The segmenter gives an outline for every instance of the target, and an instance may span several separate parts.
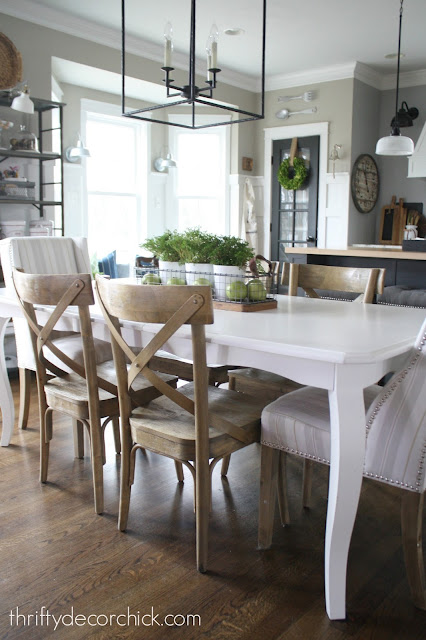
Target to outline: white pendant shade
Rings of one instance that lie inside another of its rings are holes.
[[[17,111],[30,114],[34,114],[34,105],[29,96],[29,94],[26,90],[13,99],[11,106],[11,108]]]
[[[393,134],[379,139],[376,146],[376,155],[393,156],[409,156],[413,154],[414,150],[414,144],[411,138],[405,136]]]

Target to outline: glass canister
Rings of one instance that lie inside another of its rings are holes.
[[[29,151],[38,152],[38,142],[37,138],[34,133],[28,132],[25,125],[20,125],[20,132],[10,139],[10,146],[12,150],[19,151]]]

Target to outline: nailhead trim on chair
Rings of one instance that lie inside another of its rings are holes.
[[[402,486],[413,491],[420,493],[420,489],[422,482],[424,464],[426,456],[426,441],[425,441],[422,448],[418,465],[417,478],[415,486],[388,478],[386,478],[380,475],[364,472],[364,475],[370,477],[379,479],[395,485]],[[416,353],[406,369],[402,372],[398,378],[391,386],[388,392],[385,394],[384,399],[388,399],[415,364],[419,358],[422,351],[426,343],[426,334],[424,334],[417,349],[418,353]],[[374,421],[381,407],[384,403],[382,399],[374,410],[370,418],[366,427],[366,436],[368,439],[369,432]],[[400,307],[405,305],[396,305]]]
[[[426,307],[422,306],[405,305],[401,304],[397,304],[389,302],[384,302],[380,301],[376,303],[379,305],[386,306],[394,306],[406,308],[415,309],[421,308],[419,309],[425,309]]]
[[[279,447],[274,443],[268,442],[264,440],[261,440],[261,444],[276,449],[290,453],[298,455],[305,458],[329,465],[330,461],[324,458],[320,458],[320,457],[305,453],[289,447]]]

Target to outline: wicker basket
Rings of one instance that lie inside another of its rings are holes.
[[[0,33],[0,90],[13,88],[17,84],[22,81],[22,60],[21,55],[9,38],[2,33]]]

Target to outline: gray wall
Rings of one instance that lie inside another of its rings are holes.
[[[375,154],[375,147],[378,137],[380,109],[380,94],[379,90],[355,79],[354,86],[352,112],[352,133],[350,163],[347,170],[351,171],[354,162],[361,153],[368,153],[377,161]],[[379,202],[370,213],[360,213],[355,207],[351,197],[349,203],[348,238],[348,244],[361,243],[375,243],[376,223],[377,212],[381,212]]]
[[[255,156],[259,163],[258,174],[263,174],[264,152],[264,129],[276,127],[291,126],[315,122],[329,122],[329,156],[334,144],[342,145],[341,161],[336,164],[336,171],[349,171],[351,162],[350,150],[351,144],[353,85],[354,81],[349,79],[339,81],[325,82],[312,85],[307,85],[266,92],[265,99],[265,119],[256,123],[256,141]],[[295,111],[312,108],[316,107],[318,112],[292,116],[285,120],[279,119],[275,116],[276,112],[283,108]],[[309,103],[302,101],[278,102],[278,96],[296,96],[300,95],[311,89],[314,93],[314,99]]]
[[[95,69],[103,69],[120,74],[121,54],[120,50],[108,47],[83,39],[72,36],[0,13],[1,30],[10,38],[22,55],[24,77],[28,82],[35,97],[51,98],[51,60],[52,56],[91,66]],[[231,161],[231,172],[236,174],[241,167],[242,155],[253,157],[254,149],[254,140],[253,129],[249,122],[243,125],[233,125],[231,137],[232,156]],[[159,63],[129,53],[126,57],[126,72],[128,76],[160,84],[162,78]],[[259,97],[254,93],[219,81],[215,94],[216,98],[239,106],[248,111],[255,111]],[[68,118],[76,131],[77,114],[73,110],[76,105],[70,103],[65,110],[65,128]]]

